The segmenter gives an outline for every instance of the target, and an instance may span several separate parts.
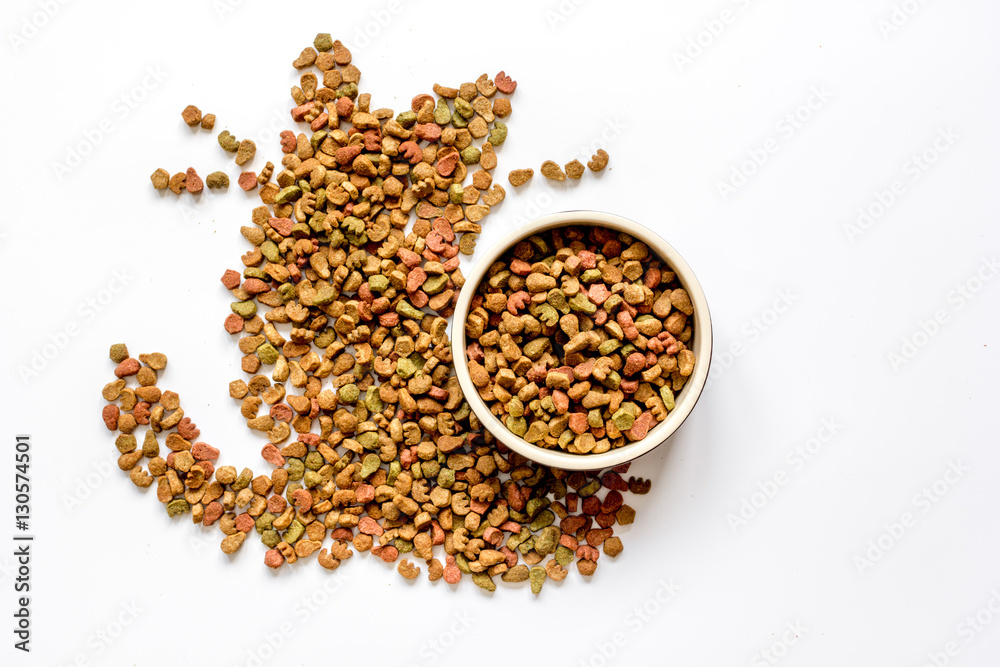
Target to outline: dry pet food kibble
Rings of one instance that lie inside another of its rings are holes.
[[[282,160],[238,177],[241,188],[256,191],[261,201],[240,231],[249,247],[220,280],[233,298],[224,321],[246,375],[226,387],[248,428],[259,434],[267,473],[217,463],[220,453],[185,412],[177,393],[159,389],[167,358],[157,353],[131,358],[123,344],[111,347],[116,378],[102,389],[104,426],[115,433],[120,466],[137,486],[152,486],[168,514],[221,530],[221,551],[237,559],[255,539],[265,546],[257,554],[269,569],[311,559],[332,571],[357,552],[371,552],[370,561],[393,564],[401,576],[456,584],[466,577],[485,591],[496,591],[496,581],[524,582],[537,594],[546,578],[563,580],[575,559],[579,573],[593,574],[601,547],[613,554],[612,526],[629,516],[621,494],[646,488],[645,481],[624,482],[627,464],[601,474],[563,471],[540,466],[505,448],[476,420],[454,374],[447,320],[465,283],[459,255],[472,252],[485,220],[506,195],[491,173],[508,129],[495,119],[508,116],[516,81],[502,73],[416,95],[402,112],[375,107],[371,95],[358,89],[361,75],[345,45],[322,32],[293,62],[300,84],[292,88],[291,121],[300,125],[269,146]],[[222,131],[219,144],[245,162],[253,157],[252,143]],[[183,190],[189,174],[169,178],[165,171],[153,180]]]
[[[558,164],[550,160],[546,160],[541,166],[540,170],[543,176],[544,176],[548,179],[558,181],[566,181],[566,175],[559,166]]]
[[[517,169],[510,172],[508,176],[508,180],[511,185],[515,187],[522,185],[532,178],[534,171],[529,168],[527,169]]]
[[[628,235],[603,228],[571,226],[536,235],[515,245],[490,267],[472,302],[465,328],[469,341],[466,351],[471,378],[485,402],[511,432],[540,447],[557,448],[576,454],[602,453],[640,439],[674,407],[674,395],[682,389],[693,371],[696,359],[686,345],[693,337],[693,305],[671,270],[652,254],[648,246]]]
[[[193,127],[198,125],[202,120],[202,112],[195,105],[188,105],[182,112],[182,118],[187,125]]]
[[[607,166],[609,159],[608,153],[603,149],[598,149],[595,155],[593,155],[591,160],[587,164],[588,168],[594,172],[600,172]]]

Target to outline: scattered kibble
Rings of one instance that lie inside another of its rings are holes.
[[[222,552],[232,555],[254,536],[265,546],[264,566],[277,569],[313,555],[324,569],[335,570],[355,552],[370,552],[409,580],[420,576],[424,560],[428,580],[456,584],[465,576],[487,592],[496,590],[496,581],[527,582],[537,595],[545,579],[562,580],[574,558],[580,573],[593,574],[602,542],[606,553],[617,548],[611,526],[635,513],[621,502],[623,492],[649,490],[645,480],[623,480],[628,463],[600,475],[546,468],[510,451],[480,426],[453,374],[447,319],[464,284],[458,255],[472,253],[486,217],[506,196],[491,174],[508,128],[495,119],[509,117],[516,82],[503,72],[455,87],[433,86],[438,98],[420,93],[402,113],[370,108],[370,95],[359,90],[360,73],[345,45],[322,32],[292,65],[304,71],[292,92],[292,120],[310,126],[303,132],[281,132],[282,164],[239,175],[240,188],[258,191],[262,203],[240,231],[250,245],[238,269],[226,270],[221,281],[234,297],[223,327],[236,339],[246,377],[227,386],[249,428],[267,436],[260,456],[274,469],[263,475],[230,466],[214,467],[221,452],[206,442],[176,393],[156,387],[168,364],[160,352],[131,357],[123,344],[110,348],[116,379],[103,388],[105,426],[118,434],[119,466],[137,486],[152,486],[170,516],[189,515],[195,523],[220,528]],[[241,165],[253,158],[256,146],[223,130],[218,141]],[[172,176],[158,169],[152,181],[178,192],[199,176],[192,170]],[[221,171],[207,176],[209,188],[229,181]],[[517,187],[533,175],[527,169],[508,179]]]

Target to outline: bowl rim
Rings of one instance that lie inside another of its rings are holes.
[[[657,234],[637,222],[614,214],[592,210],[569,210],[543,216],[517,227],[494,244],[474,264],[456,303],[452,324],[452,349],[455,372],[466,399],[482,425],[510,449],[542,465],[570,470],[597,470],[623,464],[647,453],[667,440],[685,421],[700,398],[708,379],[712,348],[712,324],[706,296],[693,270],[676,250]],[[466,336],[465,325],[472,299],[487,271],[506,250],[527,237],[574,223],[590,226],[602,226],[627,233],[644,242],[676,273],[679,281],[691,299],[697,324],[693,340],[698,362],[680,397],[666,419],[652,428],[643,439],[600,454],[576,454],[538,447],[509,431],[499,419],[491,413],[471,381],[466,354]]]

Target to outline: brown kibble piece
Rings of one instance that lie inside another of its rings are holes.
[[[193,127],[199,124],[202,120],[202,113],[199,108],[193,105],[188,105],[182,112],[182,117],[184,121],[188,126]]]
[[[180,194],[185,189],[186,173],[184,172],[178,172],[171,177],[168,184],[169,189],[175,194]]]
[[[508,180],[511,185],[515,187],[522,185],[532,178],[534,171],[529,168],[525,169],[516,169],[511,171],[508,176]]]
[[[168,187],[170,180],[169,172],[159,167],[150,177],[153,185],[155,189],[160,190],[166,189]]]
[[[216,118],[215,114],[205,114],[201,120],[201,127],[206,130],[213,130],[215,124]]]
[[[249,161],[254,157],[256,150],[255,143],[249,139],[245,139],[240,142],[235,160],[236,164],[241,166]]]
[[[544,176],[548,179],[561,182],[566,180],[566,175],[558,164],[550,160],[546,160],[541,166],[540,170],[543,176]]]
[[[609,159],[608,153],[603,149],[598,149],[596,153],[588,163],[587,166],[594,172],[600,172],[607,166]]]
[[[568,177],[574,179],[580,179],[585,171],[584,165],[578,160],[575,159],[565,165],[565,172]]]

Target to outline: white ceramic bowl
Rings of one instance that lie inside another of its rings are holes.
[[[492,247],[473,267],[457,303],[453,321],[452,344],[456,373],[465,396],[474,412],[485,428],[512,450],[543,465],[571,470],[597,470],[621,464],[643,455],[662,443],[679,428],[694,408],[707,381],[712,349],[712,330],[709,310],[704,292],[691,268],[672,246],[648,229],[623,217],[596,211],[569,211],[542,217],[518,228]],[[471,301],[490,266],[512,246],[531,235],[569,225],[596,226],[624,232],[644,242],[677,274],[678,280],[689,295],[694,308],[694,334],[689,346],[697,357],[694,371],[675,399],[675,406],[664,420],[652,428],[643,439],[600,454],[574,454],[559,450],[541,448],[510,432],[496,416],[492,414],[473,384],[468,369],[465,323],[469,312]]]

